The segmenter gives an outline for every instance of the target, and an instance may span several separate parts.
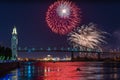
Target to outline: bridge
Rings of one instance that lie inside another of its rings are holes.
[[[71,53],[71,59],[75,58],[74,57],[74,53],[80,53],[93,54],[97,54],[98,60],[102,59],[101,58],[101,55],[109,55],[107,56],[111,55],[113,57],[114,55],[114,57],[118,55],[118,57],[119,55],[120,57],[119,52],[103,52],[99,50],[92,50],[90,49],[86,50],[82,50],[75,48],[59,48],[61,49],[54,48],[50,48],[50,47],[46,49],[44,48],[21,48],[19,47],[17,51],[18,52],[26,52],[30,53],[35,52],[64,52]]]
[[[16,51],[21,52],[75,52],[88,53],[114,53],[112,52],[104,52],[97,50],[90,50],[92,49],[86,50],[82,50],[75,48],[59,48],[61,49],[53,48],[46,48],[48,49],[41,48],[37,49],[39,48],[18,48],[18,50]]]
[[[11,40],[12,44],[11,42],[12,54],[12,58],[16,59],[17,57],[17,53],[20,52],[30,52],[28,53],[33,52],[67,52],[71,53],[71,59],[73,59],[74,55],[74,53],[85,53],[89,54],[90,53],[94,53],[98,55],[98,59],[102,58],[101,57],[101,54],[107,54],[112,55],[110,54],[116,53],[114,52],[104,52],[98,49],[88,49],[90,48],[84,49],[70,48],[71,47],[66,48],[62,48],[56,49],[58,48],[52,48],[48,47],[47,49],[41,48],[20,48],[19,46],[19,49],[17,45],[18,45],[17,31],[15,26],[13,29],[12,36],[12,40],[11,38],[12,42]],[[118,55],[119,52],[116,52]]]
[[[105,54],[109,54],[107,53],[112,54],[119,54],[120,52],[115,51],[117,52],[114,51],[110,51],[112,52],[108,51],[103,51],[90,49],[88,50],[83,50],[75,48],[59,48],[61,49],[57,48],[59,49],[55,48],[46,48],[48,49],[42,48],[20,48],[20,46],[17,50],[17,52],[29,52],[27,53],[34,52],[65,52],[78,53],[78,52],[81,53],[92,53]]]

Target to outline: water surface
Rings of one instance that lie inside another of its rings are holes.
[[[9,73],[5,76],[3,76],[0,80],[120,80],[120,63],[111,63],[95,62],[54,62],[56,63],[52,62],[24,62],[19,69],[14,70]]]

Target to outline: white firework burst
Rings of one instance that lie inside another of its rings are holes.
[[[87,25],[83,25],[80,27],[79,27],[75,30],[68,34],[68,39],[73,46],[74,47],[85,47],[94,49],[99,48],[100,48],[101,43],[106,43],[104,40],[105,36],[104,38],[103,34],[107,33],[100,30],[96,27],[96,24],[90,23]]]
[[[62,18],[66,18],[67,17],[68,18],[70,14],[70,4],[66,3],[62,3],[57,7],[57,11],[56,9],[58,15]]]

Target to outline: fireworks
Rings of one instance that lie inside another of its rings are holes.
[[[74,3],[67,1],[58,1],[54,3],[48,8],[48,10],[46,14],[46,21],[51,30],[55,33],[57,33],[63,35],[67,34],[68,33],[74,28],[78,25],[81,20],[80,17],[80,10]]]
[[[73,47],[84,47],[93,48],[91,49],[99,48],[99,46],[101,43],[105,43],[104,39],[105,37],[104,38],[103,34],[107,33],[97,29],[95,24],[91,23],[90,24],[81,26],[82,27],[78,27],[76,30],[72,31],[69,35],[68,33],[68,40],[71,41],[69,42],[73,44]]]

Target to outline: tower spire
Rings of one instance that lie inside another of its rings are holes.
[[[16,26],[14,26],[12,33],[11,43],[12,55],[12,60],[17,60],[17,48],[18,44],[17,31]]]
[[[17,36],[17,33],[16,26],[14,26],[12,34],[16,34]]]

